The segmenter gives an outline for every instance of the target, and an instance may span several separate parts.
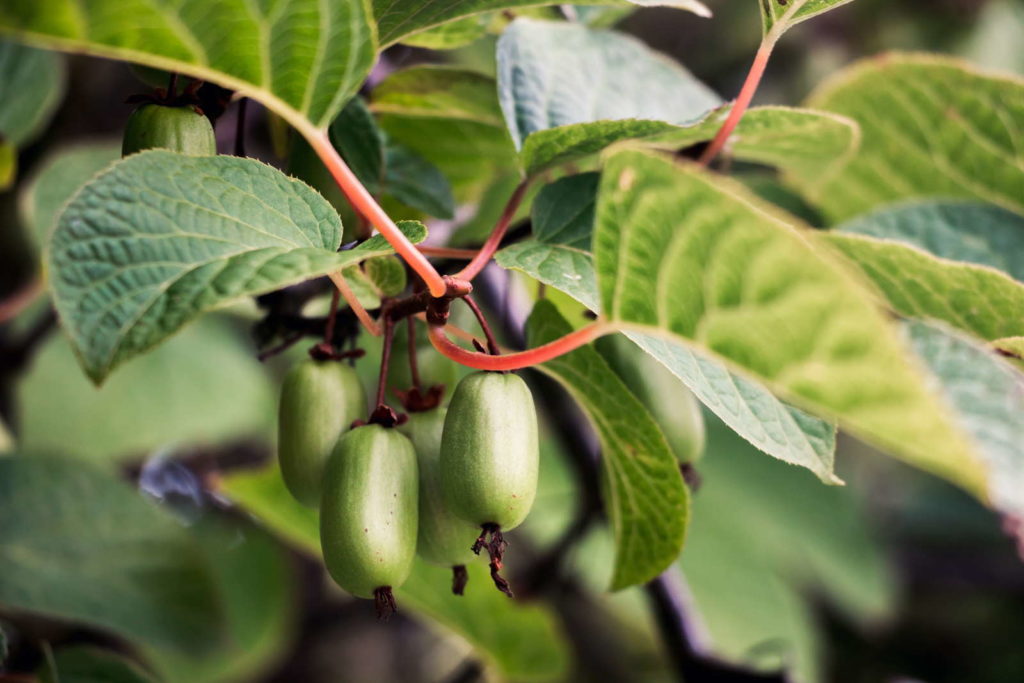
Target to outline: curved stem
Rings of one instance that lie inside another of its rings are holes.
[[[463,300],[474,314],[479,324],[487,342],[487,351],[492,355],[500,355],[499,347],[491,329],[482,311],[471,295],[466,295]]]
[[[524,197],[530,181],[526,179],[521,182],[513,192],[491,234],[483,246],[472,259],[455,277],[471,281],[489,262],[498,248]]]
[[[42,279],[36,278],[15,292],[8,298],[0,301],[0,323],[7,322],[15,317],[33,303],[39,295],[43,293],[44,289]]]
[[[776,41],[774,34],[769,34],[762,43],[756,55],[745,82],[726,120],[718,131],[715,137],[698,160],[701,165],[707,166],[722,150],[749,107],[764,74],[768,62]]]
[[[347,165],[332,144],[325,130],[306,135],[308,142],[326,166],[343,192],[356,210],[363,216],[383,235],[396,251],[424,281],[432,296],[441,297],[446,293],[446,286],[441,276],[422,253],[410,242],[370,194]]]
[[[380,336],[382,333],[381,327],[361,304],[355,294],[351,289],[341,272],[329,273],[328,276],[366,330],[373,336]]]
[[[468,260],[472,260],[478,254],[477,250],[443,247],[434,247],[417,245],[417,249],[427,257]]]
[[[429,326],[429,335],[432,345],[443,355],[463,365],[476,369],[494,371],[506,371],[520,369],[543,363],[570,352],[604,335],[614,332],[615,328],[598,320],[552,342],[529,350],[498,356],[466,350],[449,340],[442,326]]]

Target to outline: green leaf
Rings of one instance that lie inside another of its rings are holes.
[[[606,120],[644,119],[653,122],[684,124],[698,121],[721,104],[721,99],[680,65],[625,34],[589,28],[579,24],[518,19],[504,31],[497,48],[499,101],[510,133],[517,148],[522,148],[531,134],[562,126]]]
[[[596,267],[605,317],[624,331],[653,335],[671,344],[708,353],[813,414],[837,419],[849,432],[978,493],[984,481],[973,453],[909,356],[906,348],[870,296],[827,249],[818,246],[813,233],[798,229],[735,185],[699,169],[635,151],[623,151],[608,156],[603,174],[594,239]]]
[[[366,103],[361,97],[355,97],[345,107],[329,128],[331,141],[351,169],[371,194],[377,194],[384,174],[385,158],[384,151],[385,139]]]
[[[14,182],[17,172],[17,151],[12,144],[0,138],[0,191],[7,189]]]
[[[825,83],[809,98],[809,106],[842,114],[860,123],[863,135],[861,149],[843,169],[822,181],[813,177],[800,176],[801,186],[834,222],[844,220],[892,201],[933,197],[973,199],[995,204],[1017,213],[1024,213],[1024,168],[1016,152],[1022,145],[1021,131],[1012,123],[1024,119],[1024,79],[986,74],[954,59],[934,55],[888,54],[853,65]]]
[[[242,3],[231,0],[183,0],[173,3],[144,0],[94,0],[84,5],[76,0],[6,0],[0,10],[0,32],[13,34],[15,39],[66,51],[86,53],[183,73],[235,90],[258,101],[299,128],[326,128],[362,83],[376,58],[376,47],[369,0],[285,0],[275,3]]]
[[[381,190],[411,208],[419,210],[431,216],[443,219],[452,219],[455,213],[455,202],[450,184],[438,168],[403,145],[391,143],[386,149],[386,171]]]
[[[1024,457],[1020,451],[1024,439],[1024,375],[981,344],[942,326],[913,320],[906,325],[914,348],[940,383],[942,396],[954,409],[957,421],[974,443],[984,465],[989,499],[994,507],[1017,521],[1024,520]],[[1014,526],[1018,536],[1024,536],[1019,523]]]
[[[941,258],[989,266],[1005,272],[1017,280],[1024,282],[1024,217],[993,205],[971,202],[936,201],[932,200],[886,207],[844,223],[835,229],[843,232],[893,240],[914,246]]]
[[[601,442],[606,511],[615,535],[617,550],[611,589],[616,590],[651,580],[672,564],[683,546],[689,514],[689,492],[680,475],[678,463],[658,425],[594,348],[587,346],[540,365],[538,369],[561,383],[589,417]],[[530,346],[542,345],[571,332],[571,327],[550,302],[539,300],[526,326]]]
[[[491,11],[558,4],[554,2],[542,0],[453,0],[425,3],[420,0],[373,0],[374,13],[377,19],[381,45],[385,47],[396,42],[404,42],[406,36],[464,17]],[[649,6],[669,6],[692,11],[701,16],[710,16],[709,10],[701,3],[694,0],[665,0],[661,2],[648,0],[630,0],[630,4]],[[610,0],[572,0],[566,4],[599,5],[603,4],[626,5],[626,1]]]
[[[1020,361],[1024,361],[1024,336],[1020,337],[1014,337],[1001,339],[994,341],[991,345],[1004,356]]]
[[[859,266],[881,291],[893,309],[906,316],[942,320],[987,340],[1024,334],[1024,284],[993,268],[938,258],[916,247],[888,240],[847,233],[831,232],[823,234],[823,238]]]
[[[37,247],[42,250],[48,242],[62,208],[81,186],[120,157],[120,141],[88,143],[60,148],[47,157],[38,170],[32,175],[19,199],[20,218]]]
[[[244,335],[219,316],[211,316],[184,330],[180,335],[125,367],[98,390],[79,372],[78,363],[66,339],[56,334],[41,347],[29,370],[17,385],[21,437],[19,450],[31,454],[63,454],[96,461],[120,461],[140,458],[165,446],[198,444],[216,444],[242,437],[268,434],[266,415],[274,413],[277,395],[263,368],[252,359],[254,351]]]
[[[79,645],[58,649],[37,672],[42,683],[155,683],[154,679],[143,669],[132,661],[114,652],[96,647]]]
[[[764,386],[730,370],[706,353],[666,342],[652,335],[630,332],[628,336],[672,372],[710,409],[732,428],[763,451],[786,462],[808,468],[828,484],[840,483],[833,473],[835,442],[835,427],[779,400]],[[517,270],[568,294],[593,311],[601,311],[591,252],[555,243],[547,243],[538,239],[514,244],[497,253],[497,262],[501,267]]]
[[[496,92],[496,82],[492,77],[473,71],[450,66],[436,65],[420,65],[393,72],[372,91],[372,110],[380,114],[395,114],[435,118],[460,119],[489,124],[496,127],[503,127],[504,123]]]
[[[547,185],[538,193],[534,200],[532,210],[532,232],[538,241],[550,244],[554,243],[590,252],[597,192],[600,177],[599,173],[585,173],[565,177]]]
[[[853,1],[851,0],[758,0],[761,10],[764,33],[767,35],[773,31],[776,37],[780,35],[794,25]]]
[[[533,677],[562,678],[568,665],[569,652],[553,614],[540,603],[525,604],[509,600],[493,589],[486,567],[478,565],[467,566],[471,579],[465,595],[461,597],[452,596],[448,589],[451,579],[450,570],[434,567],[417,559],[411,576],[396,593],[399,607],[443,626],[464,638],[507,678]],[[271,530],[310,555],[320,558],[318,511],[298,504],[288,493],[275,466],[259,472],[232,475],[222,481],[223,493],[255,516]]]
[[[155,149],[121,160],[84,187],[67,206],[51,239],[48,261],[56,308],[89,377],[100,383],[115,366],[157,344],[203,312],[351,265],[370,257],[390,253],[387,243],[378,236],[352,250],[337,253],[342,234],[340,220],[327,202],[307,186],[255,160],[223,156],[192,157]],[[404,227],[414,242],[423,239],[426,230],[419,224]]]
[[[109,629],[132,641],[186,652],[205,653],[220,647],[224,617],[211,576],[201,552],[184,528],[111,474],[78,460],[18,456],[0,459],[0,563],[4,568],[4,579],[0,584],[0,603],[7,609],[23,610]]]
[[[192,530],[209,563],[226,611],[228,640],[226,645],[205,656],[148,648],[147,655],[166,683],[219,683],[223,681],[253,680],[288,652],[295,632],[297,612],[295,606],[298,599],[293,562],[280,544],[268,534],[253,525],[207,515],[192,525]]]
[[[435,50],[450,50],[470,44],[487,35],[492,16],[487,14],[480,14],[463,17],[402,38],[402,43],[416,47]]]
[[[0,138],[15,148],[22,146],[37,136],[50,120],[61,100],[65,87],[65,75],[64,64],[59,55],[52,52],[28,47],[0,39]],[[0,8],[0,23],[6,10]]]

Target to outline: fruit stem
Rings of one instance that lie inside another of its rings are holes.
[[[745,82],[726,120],[720,128],[712,141],[701,156],[698,163],[703,166],[707,166],[723,149],[749,107],[763,76],[777,38],[774,33],[770,33],[763,40],[748,74]]]
[[[327,344],[333,344],[334,335],[337,312],[340,301],[340,291],[336,286],[332,291],[330,309],[326,320],[323,340]]]
[[[328,276],[347,303],[360,322],[369,333],[374,336],[380,336],[382,333],[381,327],[372,317],[359,301],[355,294],[348,285],[341,271],[334,273],[329,273]]]
[[[530,179],[524,179],[514,190],[492,232],[485,243],[472,259],[455,277],[469,281],[475,278],[489,262],[498,248],[528,189]]]
[[[587,325],[547,344],[524,351],[498,356],[466,350],[449,340],[443,326],[433,324],[429,328],[429,335],[432,344],[441,354],[463,365],[480,370],[501,371],[515,370],[543,363],[570,352],[604,335],[614,332],[615,328],[604,322],[598,321]]]
[[[418,392],[422,393],[422,387],[418,367],[418,362],[416,344],[416,332],[415,319],[412,315],[407,318],[407,336],[408,356],[410,372],[413,388]]]
[[[326,131],[305,134],[311,146],[321,159],[356,211],[366,218],[387,240],[395,250],[423,280],[431,294],[436,297],[442,297],[446,292],[446,285],[441,276],[427,259],[397,227],[347,165],[332,144]]]
[[[482,311],[470,294],[466,295],[462,300],[467,304],[474,314],[485,336],[487,343],[487,352],[495,356],[500,355],[500,351],[492,330],[485,317]]]
[[[375,403],[376,409],[385,405],[385,397],[389,365],[393,343],[394,322],[390,317],[385,315],[384,318],[384,324],[383,341],[378,385]]]

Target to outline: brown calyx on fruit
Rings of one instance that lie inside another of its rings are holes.
[[[397,605],[390,586],[383,586],[374,590],[374,601],[378,619],[387,622],[393,614],[397,613]]]
[[[465,565],[456,565],[452,567],[452,593],[455,595],[462,596],[469,579],[469,576]]]
[[[474,553],[479,555],[480,551],[486,548],[490,559],[490,571],[492,579],[498,590],[510,597],[514,597],[509,582],[499,574],[503,566],[503,556],[508,547],[508,543],[504,539],[499,525],[492,523],[486,523],[481,526],[482,531],[471,549]]]

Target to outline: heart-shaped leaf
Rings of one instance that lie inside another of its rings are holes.
[[[84,4],[75,0],[50,0],[43,5],[33,0],[9,0],[0,5],[0,32],[12,33],[15,38],[57,49],[130,61],[211,81],[256,99],[300,129],[325,128],[362,84],[376,57],[375,37],[369,0],[285,0],[275,3],[242,3],[231,0],[184,0],[172,3],[150,1],[94,0]]]
[[[392,252],[380,235],[349,251],[338,252],[342,234],[341,222],[327,201],[309,187],[255,160],[224,156],[192,157],[154,149],[119,161],[84,187],[68,204],[51,239],[48,263],[56,308],[88,375],[98,383],[119,363],[155,345],[201,313],[255,295],[352,265],[367,258]],[[406,226],[408,236],[416,242],[425,236],[425,229],[419,224]]]
[[[889,54],[860,62],[831,78],[808,99],[808,106],[845,115],[862,126],[862,142],[860,150],[844,168],[824,180],[802,174],[799,187],[835,221],[844,220],[893,201],[918,198],[974,199],[995,204],[1024,215],[1024,167],[1017,152],[1023,143],[1018,122],[1024,119],[1024,81],[1020,77],[986,74],[959,61],[934,55]]]
[[[977,493],[984,489],[984,477],[974,453],[883,314],[843,263],[815,241],[813,232],[794,227],[787,218],[756,200],[740,187],[701,170],[637,151],[619,151],[606,159],[598,205],[594,250],[604,316],[622,329],[652,335],[672,344],[709,353],[812,413],[836,419],[851,432]]]

